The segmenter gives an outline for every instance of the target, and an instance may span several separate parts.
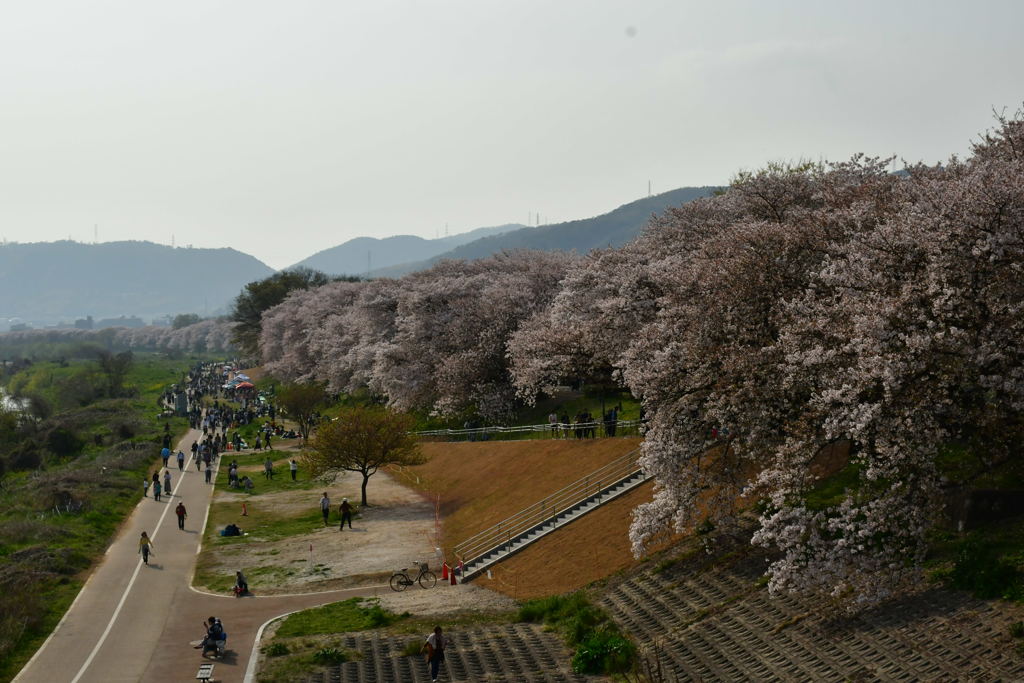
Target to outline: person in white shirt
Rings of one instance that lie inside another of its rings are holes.
[[[320,501],[320,506],[323,517],[324,522],[324,526],[328,526],[328,522],[330,507],[330,501],[326,492],[324,492],[322,497]]]
[[[440,626],[435,626],[434,631],[427,638],[420,651],[427,653],[427,661],[430,665],[431,677],[433,683],[437,683],[440,665],[445,659],[444,653],[447,645],[447,641],[443,634]]]

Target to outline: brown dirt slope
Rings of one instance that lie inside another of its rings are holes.
[[[521,600],[558,594],[577,589],[616,573],[632,569],[640,564],[632,555],[627,534],[634,507],[651,500],[654,485],[650,482],[594,510],[564,527],[545,536],[496,566],[492,572],[492,578],[483,575],[472,582]]]
[[[610,438],[591,440],[550,440],[460,443],[423,443],[426,464],[404,469],[398,476],[439,503],[443,527],[443,545],[448,557],[455,544],[489,527],[619,457],[639,447],[639,438]]]

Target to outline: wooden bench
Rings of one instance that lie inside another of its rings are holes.
[[[205,683],[209,683],[213,676],[214,663],[202,663],[195,678]]]

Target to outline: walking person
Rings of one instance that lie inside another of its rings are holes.
[[[161,455],[164,467],[167,467],[170,455],[170,449],[166,444],[161,451]]]
[[[273,460],[269,457],[267,457],[264,464],[264,470],[265,478],[269,480],[273,480]]]
[[[328,526],[328,522],[330,506],[330,501],[326,492],[324,492],[322,497],[320,501],[320,505],[324,523],[324,527]]]
[[[177,462],[179,471],[184,471],[185,455],[180,449],[177,453]]]
[[[144,497],[148,497],[148,493],[150,484],[150,480],[148,478],[144,478],[143,486],[144,488]]]
[[[153,483],[154,500],[158,502],[161,500],[161,485],[158,479]]]
[[[447,643],[440,626],[435,626],[434,631],[427,637],[426,641],[421,648],[421,652],[425,652],[427,661],[430,666],[430,670],[432,683],[437,683],[440,665],[445,659],[444,653]]]
[[[193,460],[197,470],[197,473],[201,471],[201,458],[197,449],[193,454]]]
[[[205,465],[205,483],[211,483],[212,475],[212,468],[211,464],[208,460]]]
[[[180,530],[184,530],[184,524],[187,513],[186,509],[183,502],[179,502],[175,510],[177,516],[178,522],[178,527]]]
[[[295,459],[293,457],[289,463],[289,467],[292,481],[296,481],[297,471],[298,467]]]
[[[171,492],[172,488],[171,483],[171,477],[170,470],[166,469],[164,475],[164,493],[169,497],[171,496]]]
[[[340,506],[341,520],[339,531],[344,529],[346,519],[348,522],[349,528],[352,529],[352,517],[351,515],[352,507],[347,498],[344,498]]]
[[[148,560],[151,554],[155,554],[153,550],[153,544],[150,538],[148,537],[147,532],[143,531],[139,541],[139,551],[142,555],[144,563],[148,565]]]

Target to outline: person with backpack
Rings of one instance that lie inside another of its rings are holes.
[[[426,653],[426,660],[430,667],[432,683],[437,683],[440,665],[445,659],[445,649],[447,645],[447,641],[443,634],[440,626],[435,626],[433,633],[429,635],[421,648],[421,652]]]

